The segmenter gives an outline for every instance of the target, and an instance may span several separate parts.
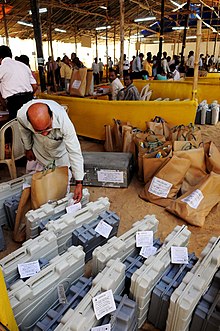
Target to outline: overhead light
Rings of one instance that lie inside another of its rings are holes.
[[[196,36],[187,36],[186,39],[196,39],[198,37]]]
[[[105,6],[100,6],[98,7],[105,10],[109,9]]]
[[[47,8],[39,8],[39,13],[41,14],[42,13],[46,13],[47,12]],[[28,13],[30,14],[28,15],[32,15],[32,11],[30,9]]]
[[[134,19],[134,22],[141,22],[154,20],[157,18],[154,16],[148,16],[150,17],[140,18]]]
[[[97,31],[102,30],[110,29],[112,27],[110,26],[103,26],[99,27],[96,27],[96,29]]]
[[[185,28],[184,26],[176,26],[171,28],[173,29],[171,30],[186,30],[184,29],[188,30],[190,28],[188,27]]]
[[[160,43],[160,41],[158,40],[154,40],[153,43]],[[161,42],[164,43],[164,41]]]
[[[136,38],[134,39],[140,38],[144,38],[144,35],[140,34],[135,34],[137,35],[131,35],[130,38],[132,39]]]
[[[67,31],[63,29],[55,28],[54,31],[64,33],[68,32]]]
[[[177,8],[171,11],[173,12],[177,11],[183,7],[187,4],[186,2],[182,4],[178,4],[178,3],[172,0],[170,0],[171,3],[178,7],[179,8]]]
[[[153,23],[148,27],[151,27],[155,25],[155,24],[159,24],[158,23],[157,21]]]
[[[33,27],[33,24],[28,22],[22,21],[17,21],[18,24],[26,26]]]

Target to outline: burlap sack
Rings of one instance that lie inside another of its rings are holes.
[[[86,97],[88,95],[92,95],[93,93],[92,89],[93,90],[94,90],[93,81],[93,71],[91,70],[87,70],[86,83],[86,88],[85,93]]]
[[[206,171],[205,156],[204,150],[203,148],[199,148],[197,149],[186,150],[178,151],[174,151],[173,154],[174,155],[185,160],[186,159],[188,159],[191,163],[191,164],[185,176],[181,189],[182,194],[183,194],[196,185],[207,175]]]
[[[215,142],[208,142],[204,144],[205,156],[206,168],[209,173],[212,171],[216,173],[220,174],[220,152],[214,143]]]
[[[158,170],[165,162],[172,157],[172,145],[168,145],[166,149],[158,149],[158,151],[154,151],[153,153],[144,154],[142,158],[143,166],[143,175],[144,183],[146,183],[156,174]],[[161,155],[161,157],[157,158],[158,153],[162,154]]]
[[[69,88],[70,95],[83,97],[85,96],[86,88],[86,83],[87,69],[85,68],[81,68],[77,70],[75,68],[74,70],[71,77]]]
[[[55,167],[55,169],[50,169],[45,171],[37,172],[32,176],[31,190],[31,194],[32,208],[35,209],[39,208],[42,205],[46,203],[50,200],[57,200],[61,199],[65,196],[67,192],[68,180],[68,169],[67,165],[62,167]]]
[[[189,191],[177,199],[171,202],[167,209],[170,212],[178,216],[189,223],[193,225],[201,227],[204,225],[206,217],[214,206],[220,202],[220,175],[213,172],[211,174],[207,175],[199,184]]]
[[[179,191],[185,175],[190,166],[191,162],[186,159],[184,160],[175,156],[168,160],[166,164],[162,166],[153,178],[153,179],[148,182],[139,196],[143,199],[164,207],[167,207],[173,199],[175,199]]]

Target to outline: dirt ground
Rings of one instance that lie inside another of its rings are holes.
[[[148,214],[154,214],[159,221],[159,226],[157,236],[163,241],[166,236],[173,230],[176,225],[182,225],[187,223],[169,213],[163,208],[150,203],[148,203],[139,198],[139,194],[143,187],[143,184],[139,182],[135,176],[134,176],[128,188],[124,189],[102,188],[90,187],[91,201],[93,201],[100,197],[108,197],[110,201],[111,205],[110,209],[118,214],[121,219],[118,236],[130,229],[134,222],[141,219]],[[213,208],[206,219],[205,225],[201,228],[189,225],[188,228],[192,232],[189,247],[189,252],[195,252],[198,257],[202,250],[206,245],[211,237],[220,235],[220,226],[219,222],[220,218],[220,204],[219,204]],[[220,150],[220,123],[215,126],[201,126],[204,143],[212,139]],[[81,138],[80,140],[83,151],[103,151],[103,145],[99,143]],[[11,241],[11,233],[4,229],[5,240],[6,238],[7,248],[4,252],[0,252],[0,258],[1,258],[17,248],[19,246]],[[0,182],[10,180],[8,176],[7,169],[4,167],[0,167]],[[151,325],[146,323],[142,329],[143,330],[153,331],[157,330]],[[19,167],[18,172],[19,176],[25,172],[24,167]]]

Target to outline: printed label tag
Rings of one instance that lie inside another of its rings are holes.
[[[25,182],[23,184],[23,190],[27,188],[31,187],[31,185]]]
[[[191,208],[196,209],[197,209],[202,200],[203,200],[204,196],[202,192],[198,189],[197,189],[191,193],[191,194],[186,197],[180,200],[188,204]]]
[[[136,247],[153,246],[153,231],[137,231],[136,234]]]
[[[38,259],[37,261],[30,262],[26,263],[18,264],[18,269],[20,276],[20,278],[25,278],[34,276],[34,275],[40,271],[40,267]]]
[[[105,324],[105,325],[94,327],[90,330],[92,331],[111,331],[111,324]]]
[[[97,320],[98,320],[104,316],[116,310],[116,307],[113,295],[112,290],[108,290],[108,291],[102,293],[96,296],[91,300],[93,300],[93,304],[94,310]]]
[[[101,171],[97,171],[97,175],[99,183],[100,182],[106,182],[119,183],[123,183],[124,181],[123,171],[109,170],[99,170]]]
[[[81,81],[77,80],[74,80],[73,85],[72,83],[72,88],[76,89],[80,89],[79,88],[81,84]]]
[[[174,264],[188,264],[188,248],[186,247],[181,247],[171,246],[171,262]]]
[[[153,246],[145,246],[141,248],[140,255],[144,257],[145,258],[147,258],[153,255],[155,255],[155,254],[157,250],[157,248]]]
[[[65,292],[64,286],[63,284],[59,284],[57,288],[58,290],[58,295],[59,303],[63,304],[67,303],[67,300]]]
[[[155,177],[153,177],[152,181],[148,190],[151,193],[155,195],[163,198],[167,198],[168,195],[173,184],[166,181],[162,179]]]
[[[113,228],[113,227],[102,220],[101,220],[97,226],[96,225],[95,231],[101,235],[102,236],[106,238],[108,238]]]
[[[81,209],[82,207],[81,202],[75,204],[71,204],[71,205],[66,207],[66,212],[69,213],[73,213]]]

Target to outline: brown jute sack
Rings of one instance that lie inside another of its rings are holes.
[[[214,143],[215,142],[208,142],[204,144],[205,155],[206,167],[208,172],[210,172],[212,171],[216,173],[220,174],[220,152]]]
[[[168,159],[172,157],[172,145],[168,145],[166,149],[158,149],[158,150],[148,154],[144,154],[142,158],[143,164],[144,182],[146,183],[156,174],[158,170],[167,160]],[[161,157],[160,158],[156,158],[156,156],[159,152],[161,155]]]
[[[57,200],[61,199],[65,196],[67,192],[68,180],[68,169],[67,165],[62,167],[54,167],[56,168],[35,173],[32,177],[31,190],[31,195],[32,205],[33,209],[36,209],[50,200]]]
[[[77,70],[75,68],[74,70],[71,77],[69,88],[70,95],[84,97],[85,95],[86,89],[86,85],[87,69],[85,68],[81,68]]]
[[[204,225],[206,217],[214,206],[220,202],[220,175],[212,172],[204,178],[202,180],[199,184],[189,191],[177,199],[172,201],[166,209],[170,212],[178,216],[189,223],[193,225],[201,227]]]
[[[180,158],[190,160],[191,164],[185,176],[181,189],[182,194],[183,194],[188,191],[192,187],[198,184],[201,180],[203,178],[207,175],[206,170],[204,149],[203,148],[200,148],[196,149],[187,150],[179,151],[174,151],[173,154],[174,155]]]
[[[164,207],[168,206],[172,200],[176,198],[178,191],[179,191],[185,175],[190,166],[191,162],[189,160],[185,159],[178,158],[177,156],[173,156],[165,165],[162,165],[162,167],[156,174],[145,186],[143,190],[140,195],[141,198]]]

